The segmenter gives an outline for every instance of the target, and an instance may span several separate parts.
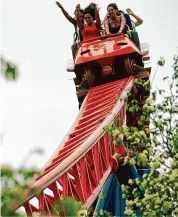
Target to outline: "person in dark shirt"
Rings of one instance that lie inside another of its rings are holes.
[[[121,32],[122,33],[126,33],[125,24],[126,26],[126,21],[123,14],[121,12],[118,17],[118,8],[116,4],[112,3],[107,6],[107,8],[108,14],[107,14],[109,18],[104,22],[104,26],[106,34],[113,34]]]

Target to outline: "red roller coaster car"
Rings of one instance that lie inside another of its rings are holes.
[[[75,67],[74,71],[78,79],[78,84],[82,82],[82,78],[85,82],[85,89],[76,89],[79,102],[82,101],[90,88],[96,86],[106,83],[124,78],[133,75],[138,75],[141,71],[142,77],[148,77],[150,69],[144,69],[143,59],[142,55],[140,51],[135,44],[127,35],[121,33],[115,34],[105,35],[82,42],[76,54],[75,59]]]

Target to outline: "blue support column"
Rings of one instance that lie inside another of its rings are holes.
[[[104,217],[102,210],[107,212],[112,213],[113,216],[120,217],[127,217],[124,214],[126,204],[125,199],[122,198],[122,193],[121,186],[122,184],[127,185],[129,179],[134,179],[139,178],[141,181],[142,179],[143,174],[147,173],[148,174],[150,170],[148,169],[136,169],[135,166],[123,165],[125,166],[120,167],[116,173],[109,176],[106,182],[101,191],[95,209],[96,214],[97,212],[97,216]],[[138,209],[133,212],[135,213],[137,217],[141,217]]]

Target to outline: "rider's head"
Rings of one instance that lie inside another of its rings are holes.
[[[84,19],[87,25],[91,25],[95,19],[95,13],[94,9],[90,6],[89,6],[85,8],[84,11]]]
[[[118,8],[116,4],[114,3],[110,3],[107,7],[108,15],[111,17],[117,16],[118,10]]]

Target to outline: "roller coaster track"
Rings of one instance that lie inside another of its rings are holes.
[[[71,129],[55,153],[41,171],[40,175],[33,180],[29,188],[25,193],[25,201],[21,204],[14,204],[14,208],[24,207],[27,215],[31,217],[34,212],[40,212],[41,215],[45,214],[49,216],[53,216],[53,208],[55,203],[60,203],[62,197],[67,196],[72,197],[83,202],[86,208],[90,207],[96,199],[102,187],[111,173],[113,168],[115,152],[112,136],[105,131],[103,127],[111,125],[116,117],[119,118],[119,125],[121,126],[125,124],[126,114],[127,93],[130,92],[134,84],[134,75],[126,78],[109,83],[96,87],[91,88],[86,96],[77,118]],[[40,194],[35,193],[34,189],[38,189]],[[33,200],[37,200],[35,204],[31,204]]]

